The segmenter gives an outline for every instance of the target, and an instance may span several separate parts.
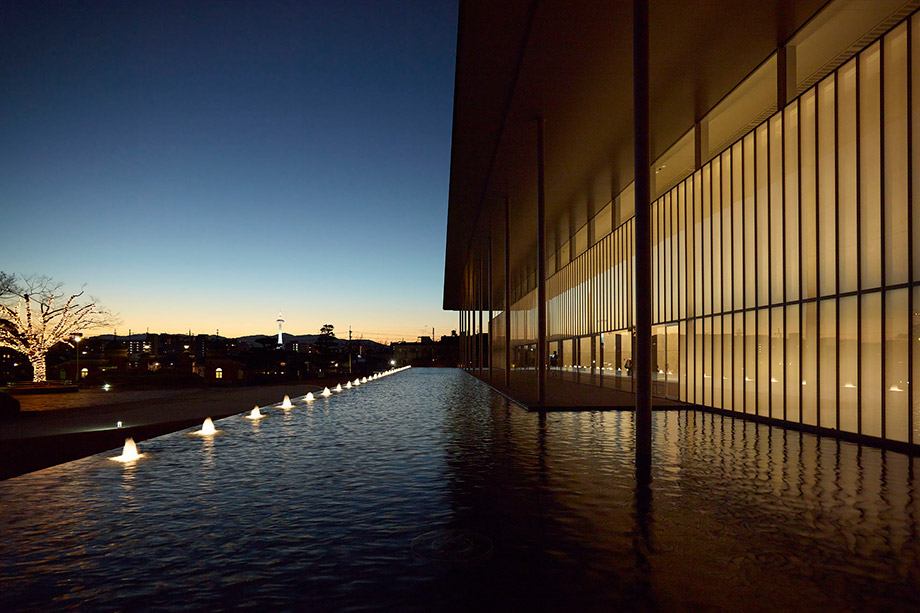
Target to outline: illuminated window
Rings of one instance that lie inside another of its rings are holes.
[[[218,379],[222,379],[223,375],[223,373],[222,368],[217,368],[215,371],[215,378]]]

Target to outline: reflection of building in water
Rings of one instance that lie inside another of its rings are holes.
[[[920,275],[920,208],[913,206],[920,177],[920,151],[911,138],[920,127],[920,15],[913,13],[920,2],[836,0],[685,4],[652,1],[651,151],[652,384],[656,396],[872,442],[920,444],[920,387],[910,384],[920,371]],[[597,1],[512,7],[465,3],[460,16],[444,300],[444,308],[461,311],[463,364],[520,398],[542,378],[631,391],[634,383],[635,264],[631,20],[621,4]]]

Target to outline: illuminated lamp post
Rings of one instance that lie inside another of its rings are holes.
[[[80,358],[79,344],[82,340],[82,336],[75,334],[72,338],[75,344],[76,352],[76,362],[75,381],[79,384],[80,377],[79,356]]]

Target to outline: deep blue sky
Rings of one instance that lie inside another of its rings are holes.
[[[239,335],[272,331],[279,309],[291,333],[315,333],[324,322],[372,338],[411,339],[434,326],[438,336],[456,327],[456,314],[441,312],[457,10],[456,1],[214,2],[48,2],[3,0],[0,13],[0,271],[47,274],[76,287],[82,283],[122,320],[118,331],[186,331]]]

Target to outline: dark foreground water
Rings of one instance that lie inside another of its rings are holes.
[[[634,487],[632,414],[617,412],[530,414],[459,370],[413,369],[286,412],[274,407],[257,423],[239,416],[216,422],[222,432],[212,439],[177,433],[139,444],[145,456],[133,464],[118,464],[102,454],[0,483],[0,610],[77,608],[98,610],[207,609],[568,610],[916,610],[920,605],[919,485],[908,457],[702,413],[679,411],[655,413],[652,497]]]

